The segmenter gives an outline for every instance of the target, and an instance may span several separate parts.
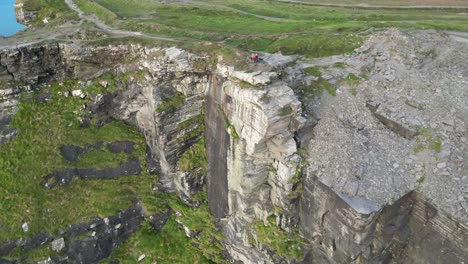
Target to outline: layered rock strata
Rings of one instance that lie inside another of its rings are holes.
[[[148,164],[161,178],[160,189],[177,192],[188,204],[192,202],[190,198],[203,184],[204,180],[179,170],[177,162],[181,155],[204,135],[208,160],[207,188],[210,208],[226,235],[225,245],[232,257],[245,263],[273,263],[272,253],[250,240],[254,235],[249,227],[255,221],[266,221],[269,216],[276,215],[278,227],[288,232],[299,225],[301,233],[310,243],[303,263],[389,263],[459,263],[468,258],[467,228],[463,223],[464,187],[464,177],[466,138],[464,102],[456,92],[460,90],[466,65],[454,58],[455,76],[445,72],[441,84],[454,84],[445,94],[454,96],[454,118],[444,119],[445,115],[431,111],[418,115],[427,105],[413,102],[416,98],[406,81],[405,71],[412,71],[412,78],[426,79],[435,67],[450,69],[448,61],[440,57],[433,62],[426,56],[410,56],[419,48],[411,46],[399,32],[390,32],[394,39],[403,41],[409,51],[403,54],[386,54],[394,46],[387,47],[382,36],[373,38],[375,46],[366,45],[354,55],[322,59],[308,64],[322,67],[342,61],[353,67],[333,67],[320,76],[337,87],[337,96],[325,95],[303,107],[292,90],[302,83],[311,84],[318,78],[301,75],[300,70],[307,64],[288,67],[282,72],[243,72],[221,64],[212,73],[196,65],[207,63],[206,59],[176,48],[165,49],[124,46],[99,48],[52,45],[5,51],[0,54],[0,79],[17,83],[1,90],[8,103],[22,90],[30,90],[52,81],[74,78],[94,78],[108,72],[117,74],[140,70],[141,78],[128,80],[122,90],[102,96],[91,109],[97,114],[101,112],[138,126],[145,135],[148,147]],[[340,78],[370,72],[369,81],[355,87],[341,85]],[[406,116],[400,116],[391,110],[402,106],[396,86],[406,87],[410,99],[403,101]],[[455,177],[446,180],[451,192],[436,193],[441,186],[437,175]],[[439,120],[445,129],[431,136],[417,127],[437,128]],[[419,137],[426,149],[421,152],[410,154]],[[298,147],[308,150],[307,165],[301,170],[303,164]],[[428,93],[419,98],[429,104],[439,100]],[[432,151],[430,146],[438,135],[443,139],[438,153],[437,143]],[[451,209],[454,194],[462,209]],[[447,216],[443,208],[457,216],[458,220]],[[436,43],[449,41],[430,35]],[[371,89],[374,85],[387,88],[377,92]],[[405,170],[416,163],[410,170],[411,177],[406,177]],[[426,173],[427,183],[421,179],[423,169]],[[400,160],[398,155],[407,156],[409,160]],[[437,206],[426,202],[428,196]],[[422,47],[432,52],[432,46]],[[435,157],[426,159],[434,151]],[[422,195],[411,190],[422,190]]]
[[[294,206],[289,197],[295,186],[293,180],[301,158],[297,153],[296,143],[293,138],[295,132],[306,122],[301,116],[301,106],[293,92],[286,84],[270,79],[273,73],[251,74],[236,72],[231,68],[219,65],[218,69],[221,75],[213,81],[207,96],[206,142],[209,165],[208,176],[208,190],[209,200],[218,202],[209,204],[214,215],[221,220],[228,239],[234,243],[228,243],[227,248],[234,257],[245,262],[254,261],[268,261],[269,255],[252,247],[248,240],[249,232],[248,226],[257,219],[266,222],[267,217],[275,213],[275,207],[288,209]],[[291,214],[284,218],[286,222],[295,216]],[[288,213],[295,210],[283,210]],[[290,227],[287,223],[284,227]]]

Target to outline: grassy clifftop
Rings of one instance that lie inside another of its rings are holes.
[[[319,57],[350,52],[361,44],[363,37],[368,29],[392,27],[426,29],[438,29],[468,32],[468,10],[441,9],[369,8],[359,6],[347,7],[314,5],[277,1],[243,0],[209,0],[166,3],[150,0],[72,0],[86,14],[95,16],[112,28],[142,33],[140,40],[157,41],[154,37],[164,37],[171,38],[181,43],[190,43],[198,45],[205,41],[230,46],[245,51],[253,50],[273,53],[280,51],[284,54],[301,54],[311,57]],[[77,21],[77,15],[69,9],[63,1],[55,0],[21,0],[25,3],[28,10],[40,10],[35,25],[41,25],[43,18],[48,17],[51,25],[59,26],[70,20]],[[383,1],[375,0],[368,3],[379,4]],[[87,28],[90,23],[80,25]],[[430,4],[438,0],[428,0]],[[422,4],[426,1],[414,1]],[[355,2],[350,0],[351,5]]]
[[[375,9],[317,6],[271,1],[243,0],[229,0],[225,1],[215,0],[196,1],[184,3],[164,4],[149,0],[98,0],[94,1],[84,0],[78,0],[77,4],[86,12],[95,14],[103,20],[115,27],[148,34],[161,35],[179,38],[184,37],[199,40],[219,42],[245,50],[256,50],[272,52],[280,51],[287,54],[304,54],[312,57],[332,55],[350,51],[360,44],[360,39],[357,34],[370,28],[379,28],[393,26],[407,28],[429,28],[468,31],[468,17],[459,10],[435,9]]]

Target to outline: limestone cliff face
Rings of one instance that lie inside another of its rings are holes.
[[[210,169],[208,173],[208,183],[209,199],[218,202],[209,204],[215,216],[221,219],[228,238],[231,242],[226,245],[232,256],[245,262],[271,262],[270,257],[264,252],[253,247],[248,240],[250,230],[246,228],[256,219],[266,221],[267,217],[275,213],[276,208],[289,208],[293,206],[289,197],[294,190],[294,177],[301,158],[296,153],[296,143],[293,138],[295,133],[303,124],[305,120],[301,117],[301,106],[293,92],[286,84],[269,79],[275,75],[266,73],[260,75],[237,72],[230,68],[218,64],[219,77],[214,81],[207,95],[207,127],[214,128],[206,131]],[[259,81],[264,84],[255,86]]]
[[[315,177],[315,171],[306,165],[299,154],[314,136],[314,121],[302,118],[302,107],[291,86],[297,85],[300,74],[291,80],[294,69],[282,80],[277,72],[245,72],[220,64],[211,72],[195,65],[206,63],[206,58],[175,48],[146,48],[139,46],[88,47],[59,44],[51,44],[42,46],[0,51],[0,80],[13,84],[0,89],[3,100],[0,104],[1,143],[13,137],[16,132],[7,129],[17,103],[15,98],[20,92],[33,90],[51,82],[72,79],[90,80],[106,73],[120,75],[137,71],[141,77],[127,80],[122,89],[99,97],[91,108],[95,115],[104,113],[137,126],[146,137],[149,169],[157,173],[161,181],[156,187],[166,191],[177,192],[186,203],[193,205],[191,198],[206,182],[210,209],[225,233],[225,246],[232,258],[247,263],[275,263],[272,252],[258,242],[250,226],[257,220],[266,222],[269,216],[275,215],[279,227],[289,233],[298,226],[308,248],[303,263],[460,263],[468,258],[468,227],[447,216],[439,209],[428,203],[419,194],[412,192],[389,205],[382,207],[367,204],[356,197],[337,192]],[[205,179],[180,171],[177,163],[182,154],[203,136],[205,138],[208,162],[208,173]],[[281,261],[295,264],[293,259]]]
[[[136,87],[125,91],[114,99],[117,111],[116,118],[127,120],[132,119],[144,134],[147,139],[149,168],[160,176],[161,188],[168,191],[178,191],[182,199],[188,199],[196,193],[203,185],[203,179],[196,180],[190,175],[179,170],[177,166],[177,161],[184,152],[201,138],[203,130],[204,100],[204,95],[209,85],[208,75],[204,72],[193,68],[189,61],[196,59],[194,55],[179,49],[171,48],[166,50],[156,49],[149,49],[145,51],[138,69],[146,72],[145,79],[137,82]],[[179,101],[174,101],[170,98],[177,98]]]
[[[305,263],[315,260],[321,263],[462,263],[466,258],[468,253],[465,246],[468,242],[467,227],[455,221],[427,202],[415,192],[411,192],[392,204],[375,211],[355,206],[363,202],[355,198],[339,196],[328,187],[316,179],[306,185],[303,196],[300,216],[301,220],[300,226],[302,234],[312,242],[313,247],[306,259]]]

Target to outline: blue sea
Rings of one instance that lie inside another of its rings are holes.
[[[25,26],[17,22],[14,9],[15,0],[0,0],[0,36],[6,37],[11,36],[15,34],[21,30],[25,28]]]

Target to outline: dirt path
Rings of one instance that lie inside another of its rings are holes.
[[[127,36],[143,37],[152,39],[156,40],[169,41],[173,42],[180,41],[179,39],[164,37],[153,36],[138,32],[122,30],[114,28],[106,24],[101,20],[94,15],[87,15],[71,0],[64,0],[68,7],[77,13],[80,19],[88,21],[93,23],[99,28],[105,32],[112,35],[122,36],[126,37]]]
[[[457,41],[462,42],[468,43],[468,33],[466,32],[447,31],[446,31],[446,33],[450,35],[452,38],[453,39]]]

